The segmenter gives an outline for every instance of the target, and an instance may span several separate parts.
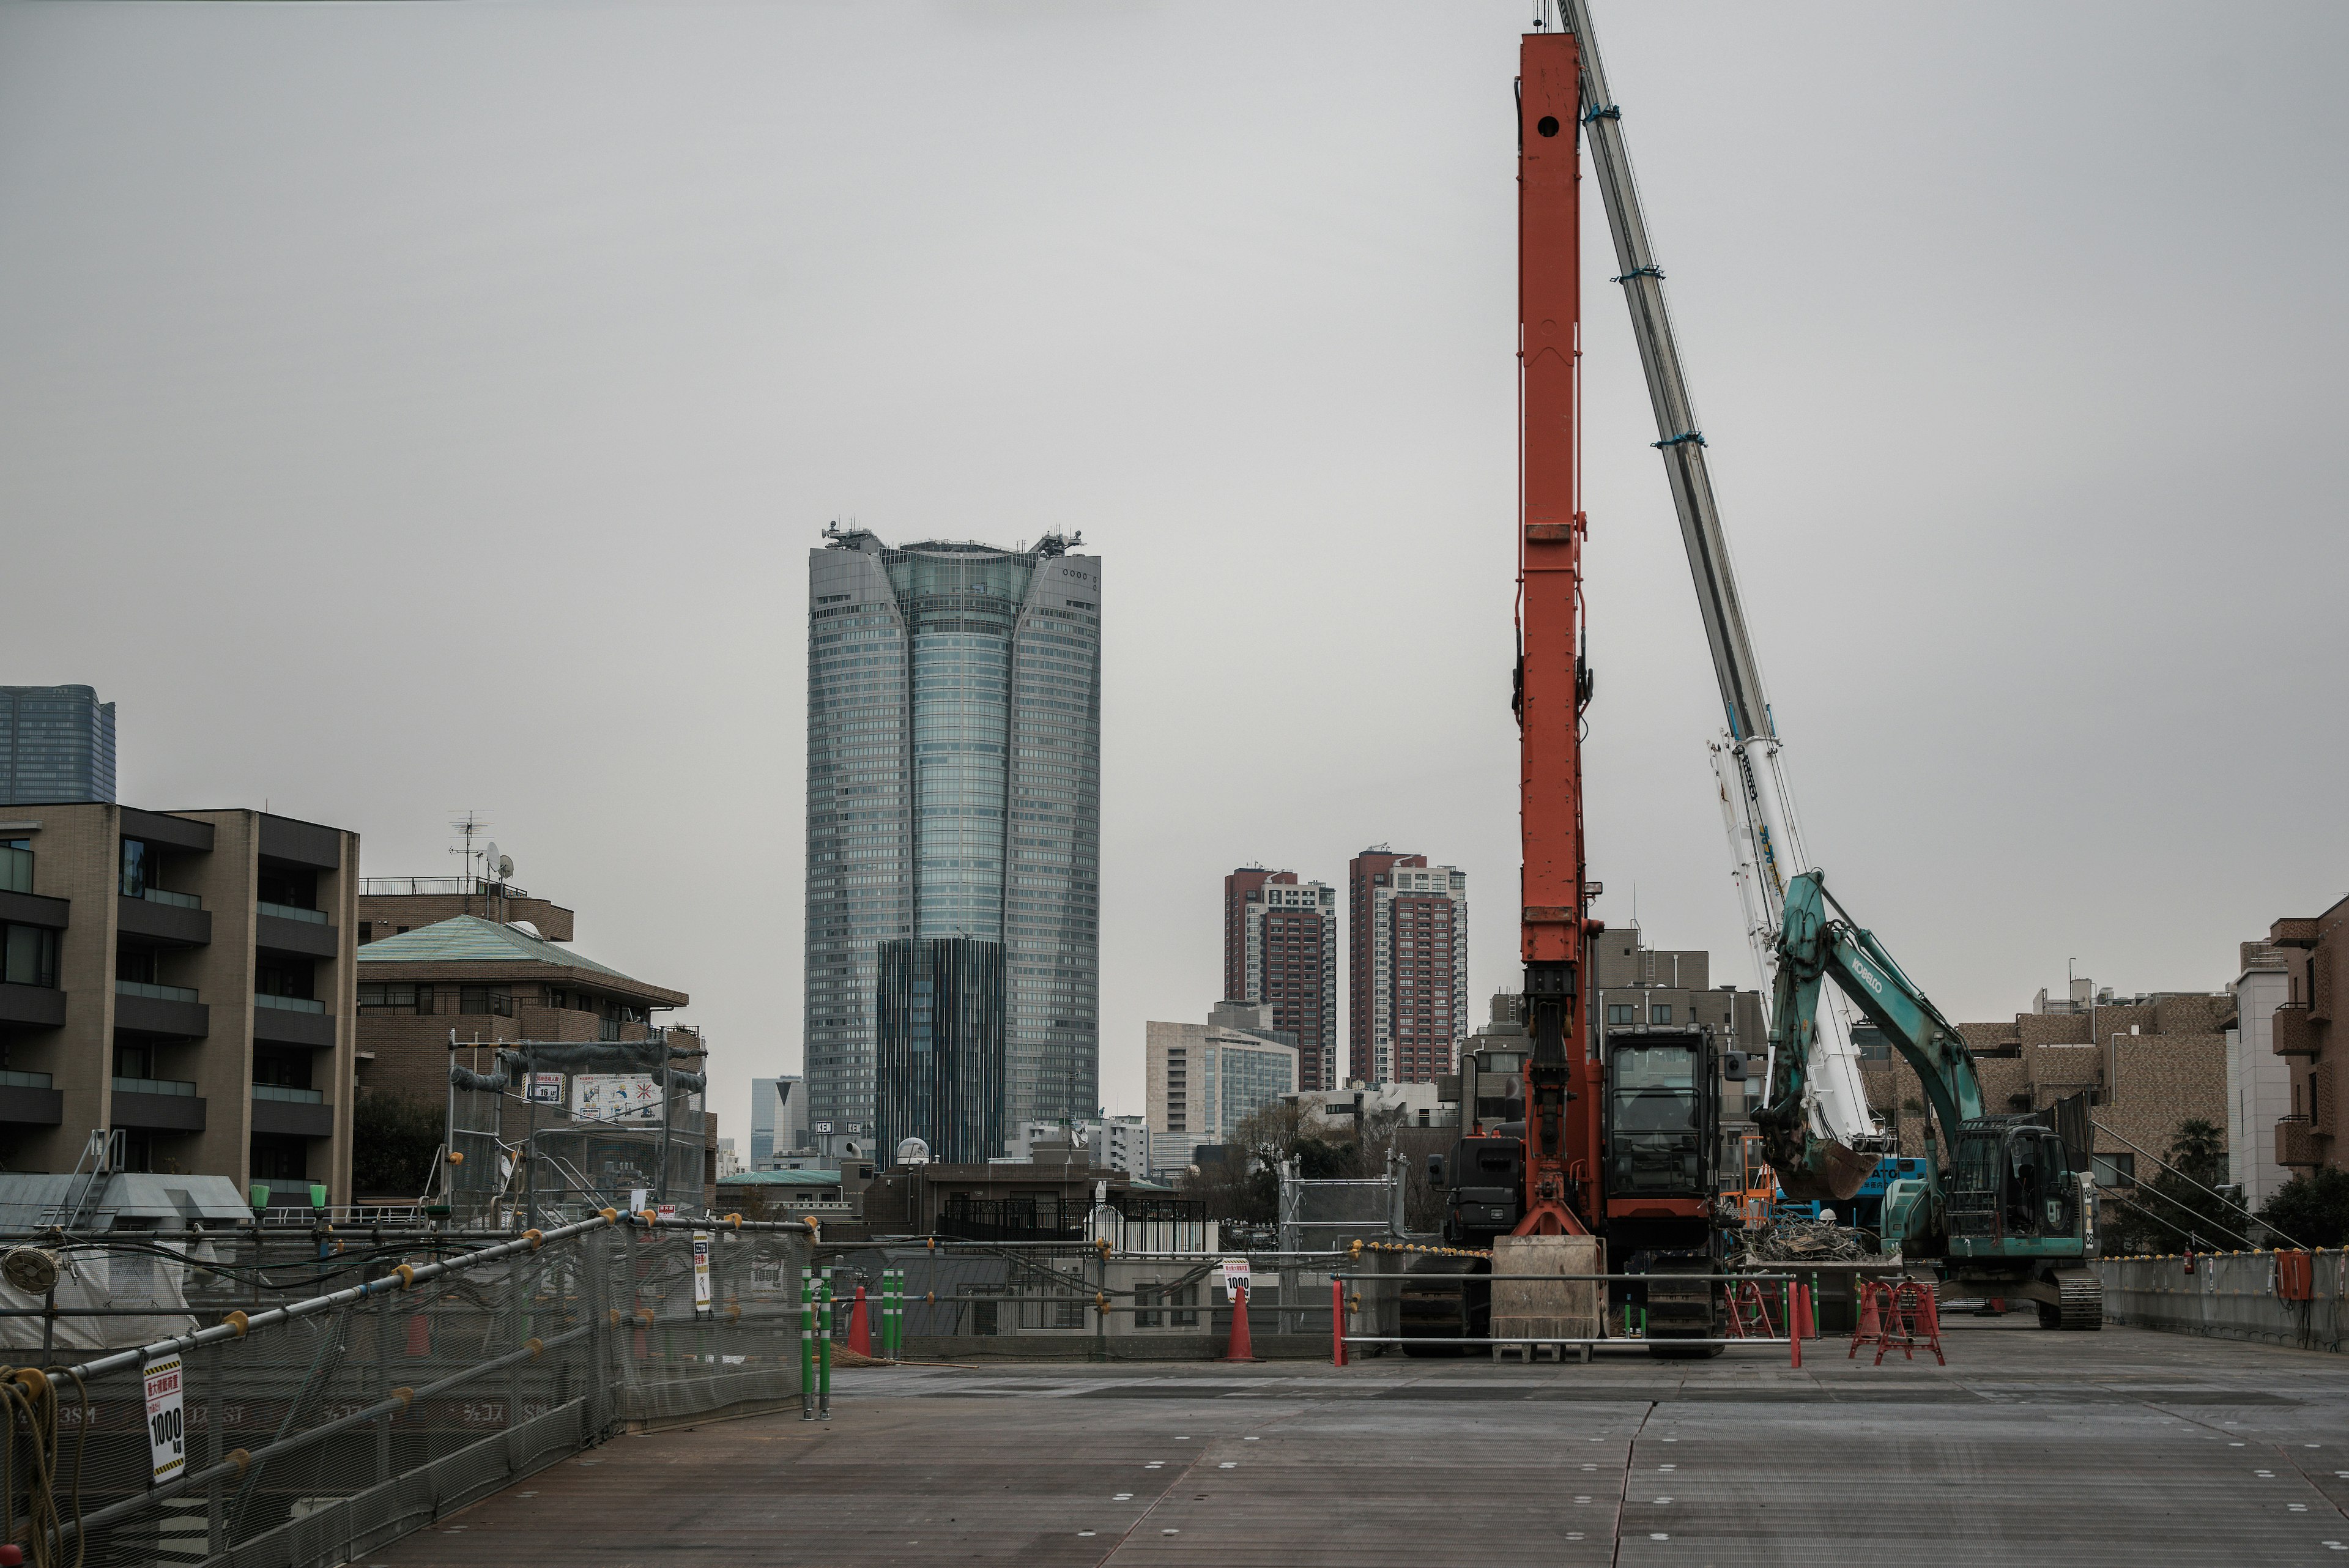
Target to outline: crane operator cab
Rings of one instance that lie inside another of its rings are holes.
[[[2084,1253],[2083,1183],[2071,1166],[2062,1137],[2034,1116],[1989,1116],[1968,1122],[1960,1132],[1947,1200],[1951,1253],[1961,1257],[2080,1256]]]

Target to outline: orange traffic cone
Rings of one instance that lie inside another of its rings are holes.
[[[1862,1281],[1857,1283],[1859,1301],[1858,1323],[1851,1338],[1847,1360],[1853,1358],[1861,1345],[1874,1339],[1881,1339],[1883,1333],[1878,1304],[1878,1284],[1873,1282]]]
[[[851,1312],[847,1343],[848,1350],[869,1358],[872,1352],[865,1289],[860,1282],[855,1288]]]
[[[1235,1286],[1232,1294],[1231,1329],[1226,1354],[1221,1360],[1226,1362],[1252,1363],[1260,1359],[1254,1356],[1247,1312],[1247,1291],[1245,1285]]]
[[[1803,1340],[1816,1339],[1817,1335],[1815,1320],[1810,1289],[1808,1285],[1799,1283],[1795,1286],[1794,1322],[1793,1334],[1795,1338]]]

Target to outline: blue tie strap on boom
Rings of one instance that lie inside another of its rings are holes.
[[[1702,433],[1698,431],[1689,431],[1651,444],[1661,450],[1692,442],[1701,448],[1706,445]]]
[[[1665,276],[1659,266],[1652,264],[1632,269],[1625,274],[1609,279],[1613,283],[1622,284],[1640,277],[1651,277],[1661,280]]]
[[[1621,117],[1619,106],[1609,105],[1591,109],[1582,116],[1582,122],[1586,124],[1603,119],[1619,120]]]

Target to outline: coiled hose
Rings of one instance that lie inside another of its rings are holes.
[[[91,1413],[87,1385],[78,1374],[71,1374],[80,1398],[80,1419],[68,1494],[75,1528],[70,1561],[63,1555],[62,1522],[57,1492],[60,1459],[58,1428],[61,1400],[55,1382],[39,1369],[0,1366],[0,1401],[6,1408],[5,1428],[0,1428],[0,1472],[8,1479],[8,1532],[14,1535],[21,1520],[29,1537],[28,1551],[34,1568],[82,1568],[87,1544],[81,1527],[80,1487]],[[29,1446],[24,1473],[25,1497],[17,1497],[18,1441]]]

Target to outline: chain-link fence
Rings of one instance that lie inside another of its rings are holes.
[[[345,1563],[630,1425],[794,1405],[799,1401],[800,1277],[810,1250],[803,1226],[647,1225],[601,1218],[514,1241],[445,1234],[108,1238],[112,1270],[141,1256],[167,1307],[185,1303],[177,1337],[88,1357],[68,1371],[30,1347],[57,1327],[43,1307],[5,1309],[16,1358],[50,1372],[0,1369],[0,1402],[9,1406],[11,1538],[33,1542],[35,1562],[109,1568],[233,1561],[242,1568],[317,1568]],[[115,1324],[155,1324],[154,1305],[77,1312],[78,1332],[127,1343]]]

